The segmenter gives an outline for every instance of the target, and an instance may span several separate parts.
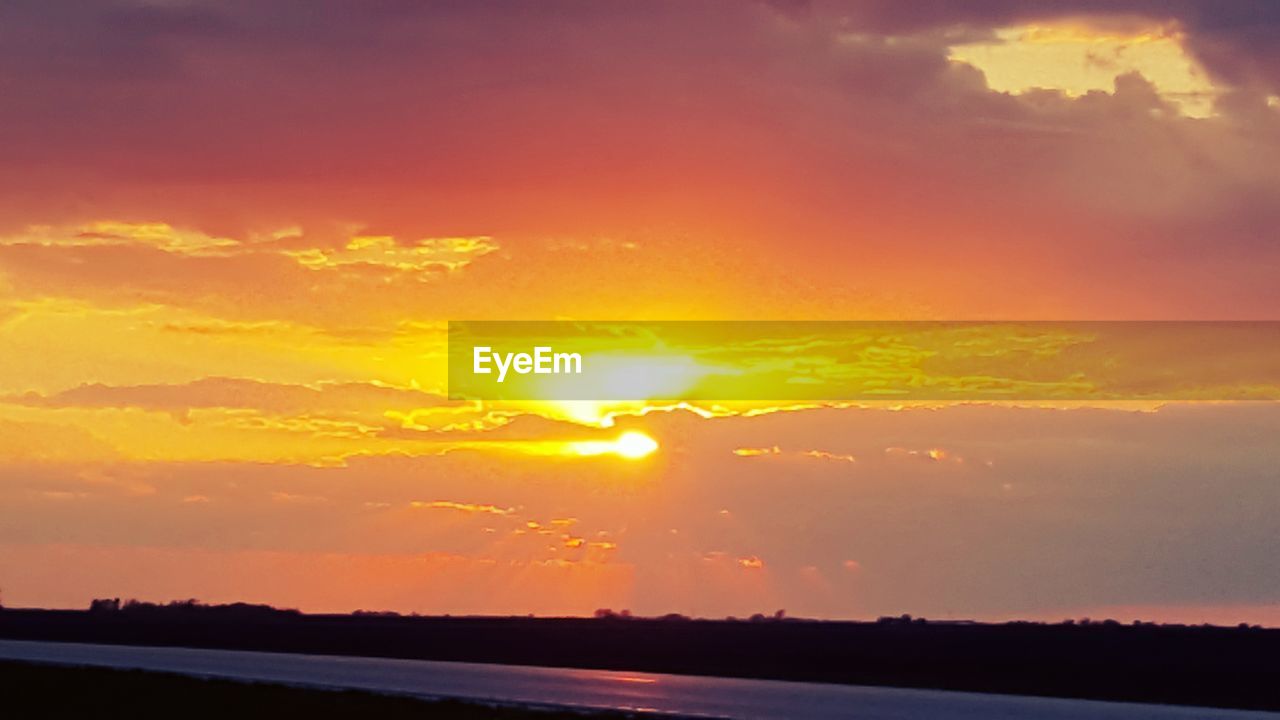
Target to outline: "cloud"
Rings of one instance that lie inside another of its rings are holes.
[[[767,447],[751,447],[735,448],[732,454],[742,457],[756,457],[781,454],[781,451],[776,445]]]
[[[29,419],[18,421],[0,418],[0,458],[3,462],[14,463],[77,462],[111,460],[117,459],[121,456],[116,449],[87,429],[63,423],[38,421]]]
[[[184,417],[193,410],[215,408],[252,409],[268,414],[288,416],[334,413],[370,413],[377,417],[392,409],[405,412],[434,406],[445,402],[442,397],[415,390],[395,388],[372,383],[318,383],[313,386],[267,382],[242,378],[210,377],[181,384],[157,384],[126,386],[86,385],[48,395],[33,393],[0,397],[0,402],[43,408],[137,408],[149,411],[165,412]]]
[[[469,264],[474,258],[495,251],[497,247],[490,238],[484,237],[423,239],[407,246],[399,244],[392,236],[359,236],[352,239],[344,248],[336,250],[316,249],[286,252],[305,266],[316,270],[349,266],[369,266],[375,268],[389,268],[405,272],[442,271],[455,271]]]
[[[1266,603],[1280,597],[1280,587],[1269,581],[1275,506],[1273,441],[1280,419],[1274,403],[1229,405],[1181,405],[1143,412],[960,406],[892,411],[849,408],[709,419],[687,414],[651,414],[647,428],[674,461],[608,468],[575,460],[497,457],[486,453],[351,458],[344,468],[233,462],[26,461],[0,462],[0,543],[33,547],[55,543],[160,548],[179,557],[195,548],[232,548],[255,552],[390,554],[441,553],[496,563],[491,580],[516,586],[528,562],[618,563],[637,580],[609,605],[648,614],[673,611],[714,616],[785,606],[791,615],[874,617],[911,607],[913,614],[1004,617],[1068,607]],[[850,464],[797,457],[779,474],[777,462],[735,462],[728,449],[763,436],[857,454],[857,482],[849,482]],[[478,582],[450,606],[402,597],[394,609],[484,609],[486,585]],[[883,447],[947,448],[949,459],[897,462]],[[60,597],[88,597],[98,587],[67,571]],[[329,597],[310,586],[296,588],[294,604],[321,608]],[[819,593],[794,578],[807,567],[818,567],[830,590]],[[82,501],[53,502],[45,493],[88,494]],[[768,572],[755,573],[737,561],[756,557]],[[61,555],[49,554],[47,567],[76,567]],[[543,588],[537,604],[564,597]],[[369,581],[390,588],[396,580],[381,576]],[[287,502],[293,496],[326,502]]]
[[[404,244],[391,235],[355,235],[339,248],[309,243],[300,230],[292,228],[275,232],[266,237],[252,236],[243,241],[225,237],[214,237],[196,230],[175,228],[164,222],[145,223],[97,220],[73,227],[31,226],[17,234],[0,237],[0,246],[34,246],[44,248],[133,247],[157,249],[173,255],[226,257],[230,256],[278,254],[292,258],[311,270],[333,270],[342,268],[417,273],[460,270],[477,257],[496,251],[499,246],[489,237],[426,238]]]
[[[965,459],[942,448],[914,449],[894,446],[883,449],[885,456],[889,458],[903,458],[918,459],[933,462],[942,462],[949,461],[962,464]]]
[[[46,247],[74,247],[139,245],[161,249],[167,252],[191,254],[218,254],[230,252],[241,246],[238,241],[229,238],[211,237],[200,232],[179,230],[163,222],[143,223],[131,223],[115,221],[94,221],[76,228],[55,228],[47,226],[34,226],[19,234],[0,238],[0,245],[36,245]]]
[[[1185,51],[1185,33],[1167,23],[1152,21],[1145,27],[1122,28],[1092,27],[1076,21],[1054,25],[1042,23],[996,30],[995,37],[951,46],[948,57],[954,61],[965,62],[981,70],[991,89],[1018,94],[1048,89],[1060,91],[1074,98],[1093,92],[1118,93],[1122,84],[1135,82],[1149,88],[1152,97],[1151,112],[1172,112],[1200,118],[1213,117],[1215,102],[1223,90],[1214,86],[1201,65]]]
[[[857,460],[855,456],[843,453],[834,453],[822,450],[808,450],[801,453],[805,456],[821,460],[850,463],[855,463]]]
[[[995,317],[1012,306],[1027,314],[1241,316],[1276,304],[1269,271],[1278,259],[1265,231],[1276,224],[1279,115],[1263,101],[1276,90],[1275,10],[1267,3],[994,1],[924,7],[871,1],[814,3],[806,12],[781,12],[764,4],[706,2],[623,9],[568,3],[554,12],[526,13],[495,5],[366,8],[340,1],[307,8],[308,23],[295,23],[292,4],[200,3],[173,5],[19,3],[6,6],[2,58],[14,70],[0,117],[18,151],[0,173],[0,225],[82,227],[107,218],[141,218],[255,248],[251,257],[192,257],[120,245],[4,247],[0,257],[19,292],[194,304],[253,321],[283,317],[328,322],[458,314],[495,286],[509,289],[483,304],[495,316],[572,315],[584,295],[619,313],[636,289],[661,285],[634,313],[734,307],[749,299],[779,315],[844,314],[889,309]],[[977,68],[947,60],[956,43],[993,37],[995,28],[1068,21],[1101,28],[1175,22],[1189,52],[1226,91],[1215,119],[1180,118],[1138,78],[1076,98],[1050,92],[1010,95],[993,91]],[[477,230],[503,244],[500,254],[418,243],[417,238],[475,238]],[[420,291],[420,277],[478,257],[446,292]],[[551,247],[593,242],[605,235],[618,246],[595,248],[589,264]],[[395,244],[350,248],[352,223],[367,237],[395,236]],[[306,244],[271,237],[282,228],[301,228]],[[65,111],[66,97],[95,98],[73,114]],[[335,271],[325,281],[297,261]],[[387,270],[410,267],[414,278],[388,278]],[[385,318],[391,296],[402,316]]]
[[[487,514],[508,517],[514,513],[514,508],[501,508],[494,505],[486,504],[461,503],[450,501],[412,501],[409,506],[416,508],[454,510],[468,514]]]
[[[760,448],[747,447],[743,448],[734,448],[733,454],[740,457],[752,458],[756,457],[789,455],[820,460],[850,463],[856,462],[856,458],[852,455],[843,453],[835,453],[823,450],[784,451],[776,445],[768,447]]]

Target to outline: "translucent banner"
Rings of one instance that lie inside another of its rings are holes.
[[[1139,401],[1184,400],[1224,401],[1280,399],[1280,322],[1202,322],[678,321],[630,322],[527,321],[450,321],[449,326],[449,394],[452,399],[527,401],[585,400],[742,401]]]

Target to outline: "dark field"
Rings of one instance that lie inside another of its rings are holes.
[[[376,615],[310,615],[251,606],[143,606],[95,611],[0,610],[0,638],[251,650],[622,670],[957,690],[966,691],[1256,709],[1280,710],[1280,630],[1094,622],[1085,624],[973,624],[906,622],[823,622],[796,620],[746,621],[620,618],[586,619],[404,617]]]

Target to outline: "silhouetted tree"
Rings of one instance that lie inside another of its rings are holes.
[[[115,612],[121,610],[121,602],[119,598],[99,598],[91,600],[89,608],[89,612]]]

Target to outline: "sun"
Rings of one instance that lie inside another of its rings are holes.
[[[639,459],[649,455],[656,451],[659,446],[657,442],[646,434],[636,431],[629,431],[622,434],[614,443],[614,452],[623,458],[632,459]]]
[[[637,431],[628,431],[623,433],[614,440],[600,441],[578,441],[570,444],[571,451],[584,456],[596,456],[610,454],[629,460],[637,460],[645,457],[656,451],[659,447],[658,443],[645,433]]]

